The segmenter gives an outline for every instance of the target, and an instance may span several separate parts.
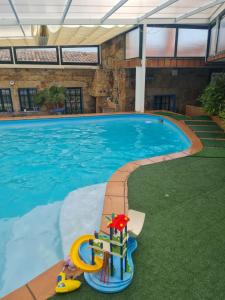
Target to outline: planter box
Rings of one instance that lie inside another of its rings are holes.
[[[211,117],[213,121],[219,125],[219,126],[225,130],[225,121],[224,121],[220,118],[217,116],[213,116]]]
[[[186,115],[191,117],[194,116],[199,116],[208,115],[203,109],[202,107],[194,106],[190,105],[186,105],[185,112]]]

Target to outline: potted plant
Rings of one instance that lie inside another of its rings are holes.
[[[218,115],[225,111],[225,73],[221,73],[213,79],[210,83],[204,90],[202,94],[199,99],[202,104],[203,107],[206,112],[211,115]]]
[[[48,88],[42,90],[38,92],[34,99],[35,102],[39,107],[44,108],[51,112],[63,112],[65,105],[65,101],[67,97],[66,90],[63,86],[50,86],[52,87]]]

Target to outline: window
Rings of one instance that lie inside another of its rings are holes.
[[[177,52],[177,56],[182,57],[204,57],[206,54],[207,45],[208,33],[208,29],[204,29],[184,28],[179,28],[178,31],[178,39]]]
[[[216,51],[216,38],[217,40],[216,31],[216,25],[212,27],[211,30],[210,40],[209,51],[209,56],[211,56],[215,55]]]
[[[62,64],[83,64],[92,65],[99,64],[99,50],[98,46],[89,46],[77,47],[69,46],[71,47],[62,46],[61,48],[60,46],[61,52],[61,53]]]
[[[217,52],[225,51],[225,16],[221,19],[220,24],[219,30],[218,43],[218,47]]]
[[[52,47],[47,46],[43,47],[14,47],[14,50],[16,63],[23,64],[51,64],[58,64],[58,52],[56,47]]]
[[[10,89],[0,89],[0,112],[13,112],[13,107],[12,102],[11,93]]]
[[[176,95],[156,95],[155,97],[154,95],[153,106],[152,108],[155,110],[167,110],[175,112],[177,111],[176,106]]]
[[[70,87],[72,88],[67,88],[67,98],[65,102],[65,113],[70,114],[71,114],[78,113],[76,114],[82,113],[82,89],[80,88],[74,88]]]
[[[38,111],[39,109],[34,103],[34,97],[37,93],[37,89],[35,88],[19,88],[18,90],[20,103],[21,111]]]
[[[0,61],[1,65],[3,63],[13,63],[12,56],[12,52],[10,47],[5,47],[7,48],[0,48]]]
[[[176,30],[175,28],[163,27],[147,27],[146,46],[146,56],[151,57],[173,57],[175,52],[175,48]]]
[[[140,28],[135,28],[137,29],[132,30],[127,33],[126,34],[126,49],[125,58],[127,59],[136,58],[140,56]]]

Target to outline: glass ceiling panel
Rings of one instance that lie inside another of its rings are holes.
[[[210,8],[201,12],[190,17],[191,18],[210,18],[219,7],[221,5],[218,5],[212,8]]]
[[[16,24],[16,19],[14,14],[10,6],[8,1],[6,0],[1,0],[0,3],[0,18],[5,18],[12,21],[15,21]]]
[[[150,7],[155,7],[160,5],[166,1],[164,0],[150,0],[152,1],[146,0],[128,0],[125,4],[124,6],[130,7],[132,6],[141,7],[139,6]]]
[[[119,25],[124,24],[134,25],[138,22],[137,18],[141,18],[147,13],[149,13],[167,2],[167,0],[129,0],[116,10],[116,5],[120,4],[120,0],[72,0],[72,1],[65,17],[64,24],[79,25],[84,25],[93,24],[97,25],[101,23],[101,19],[113,8],[115,8],[114,13],[104,20],[104,24],[115,24]],[[38,25],[50,24],[54,25],[61,24],[62,19],[68,3],[68,0],[13,0],[12,2],[18,15],[21,24]],[[145,22],[153,20],[158,19],[163,23],[163,19],[171,19],[168,23],[173,23],[175,18],[182,16],[196,9],[211,3],[215,3],[215,0],[179,0],[172,4],[171,4],[151,15]],[[15,25],[18,23],[8,0],[0,0],[0,25]],[[220,5],[213,5],[215,6],[192,16],[182,19],[182,23],[186,22],[190,24],[194,18],[193,24],[197,18],[199,22],[205,23],[209,22],[209,18],[214,14]]]
[[[193,9],[198,8],[201,6],[206,5],[214,1],[212,0],[180,0],[170,5],[170,8],[182,8],[183,10],[183,12],[188,12],[188,11]]]
[[[14,0],[13,3],[19,18],[22,20],[25,19],[39,19],[44,18],[55,19],[60,21],[61,18],[66,4],[66,0],[47,0],[49,1],[43,0]]]
[[[113,7],[115,5],[121,1],[109,0],[111,1],[95,0],[93,1],[87,0],[83,1],[73,1],[68,12],[66,19],[91,19],[100,19],[104,17],[106,13],[108,13]]]
[[[83,13],[85,12],[81,13],[82,12],[77,13],[73,13],[69,12],[67,16],[66,20],[75,19],[100,19],[106,14],[104,13],[96,13],[98,12],[92,13],[91,12]]]
[[[15,37],[22,37],[24,36],[22,32],[20,27],[18,26],[1,26],[0,29],[0,38]]]
[[[149,0],[129,0],[119,9],[110,18],[114,19],[119,18],[135,18],[140,17],[146,13],[152,11],[152,10],[166,2],[166,0],[163,1],[159,0],[147,1]],[[200,7],[207,4],[212,3],[212,0],[179,0],[173,4],[161,10],[157,13],[151,15],[151,18],[177,18],[177,17]],[[209,17],[213,12],[213,8],[210,15],[209,9],[208,11]]]

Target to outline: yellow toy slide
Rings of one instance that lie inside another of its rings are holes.
[[[93,265],[87,264],[80,258],[79,253],[79,249],[82,243],[89,242],[90,239],[95,239],[95,236],[93,235],[83,235],[74,242],[71,248],[70,253],[70,257],[74,265],[85,272],[89,272],[90,273],[100,271],[103,265],[103,261],[100,257],[96,256],[95,257],[95,264]]]

